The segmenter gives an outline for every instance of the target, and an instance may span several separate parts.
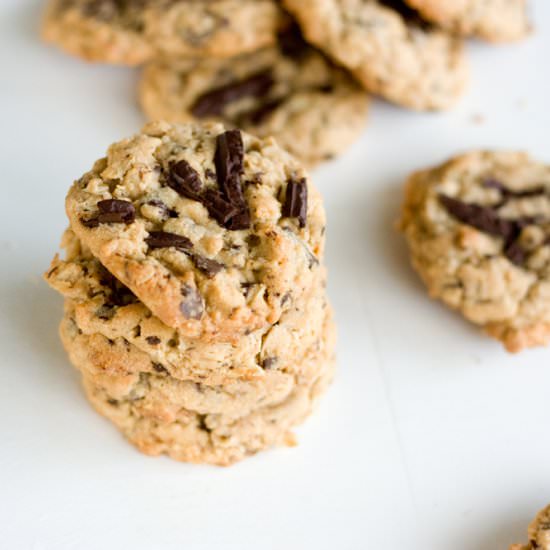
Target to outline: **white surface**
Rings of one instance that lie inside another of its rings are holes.
[[[373,105],[368,131],[346,156],[317,170],[314,177],[325,196],[329,215],[328,254],[331,293],[339,323],[339,373],[319,412],[299,430],[300,447],[264,453],[228,469],[194,466],[140,456],[107,422],[94,413],[83,398],[76,375],[67,362],[56,335],[62,300],[39,279],[57,248],[65,222],[63,203],[67,187],[114,141],[137,130],[143,121],[134,101],[136,72],[120,68],[89,66],[42,46],[36,38],[40,2],[0,0],[1,121],[0,316],[0,547],[12,550],[211,549],[268,550],[273,549],[358,550],[362,549],[499,550],[525,538],[525,528],[535,511],[550,501],[550,349],[530,351],[512,357],[457,316],[430,300],[409,267],[402,239],[392,228],[401,201],[401,181],[414,169],[439,162],[454,153],[479,146],[524,148],[550,163],[550,69],[550,2],[539,0],[535,10],[538,35],[523,44],[507,47],[471,46],[473,79],[470,93],[452,113],[440,115],[409,113],[379,102]],[[475,114],[483,116],[483,124],[474,123]]]

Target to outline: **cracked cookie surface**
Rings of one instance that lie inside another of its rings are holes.
[[[483,327],[489,335],[501,341],[509,351],[515,352],[527,347],[546,345],[550,340],[550,167],[532,159],[525,153],[480,151],[459,156],[438,167],[413,174],[407,182],[401,225],[409,246],[413,266],[427,286],[431,296],[460,311],[468,320]]]
[[[405,0],[409,5],[418,11],[426,19],[454,33],[466,36],[474,36],[492,42],[508,42],[523,39],[530,31],[531,27],[527,14],[527,0]]]
[[[368,106],[367,93],[349,76],[326,59],[323,55],[304,43],[298,33],[288,32],[280,36],[280,45],[227,60],[158,60],[148,64],[144,71],[140,86],[140,99],[142,107],[149,118],[179,122],[194,120],[217,120],[231,127],[239,127],[257,136],[273,136],[281,146],[309,165],[332,158],[347,148],[357,137],[364,127]]]
[[[172,125],[165,123],[150,123],[140,134],[110,146],[107,158],[97,161],[92,170],[75,182],[67,197],[66,207],[72,230],[97,259],[159,318],[186,337],[235,341],[244,334],[277,323],[283,313],[312,288],[320,270],[324,247],[325,215],[320,196],[297,161],[281,149],[270,139],[260,140],[237,130],[227,131],[220,124],[192,125]]]
[[[406,6],[400,1],[385,2],[374,0],[284,0],[284,5],[297,19],[307,40],[325,52],[338,63],[350,70],[357,79],[370,91],[398,104],[414,109],[427,110],[445,109],[451,106],[461,94],[467,81],[468,72],[461,40],[435,28],[429,28],[413,14],[408,13]]]
[[[227,57],[254,50],[273,43],[280,28],[287,24],[287,18],[275,0],[149,0],[49,0],[43,24],[43,37],[48,41],[58,45],[70,53],[91,61],[131,65],[139,64],[160,56],[204,56]]]

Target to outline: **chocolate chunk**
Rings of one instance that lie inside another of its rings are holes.
[[[243,126],[246,124],[251,124],[256,125],[260,124],[286,101],[287,97],[283,97],[266,102],[259,106],[259,107],[241,114],[238,119],[239,125]]]
[[[230,218],[226,224],[225,227],[230,230],[242,230],[250,228],[251,223],[249,209],[244,205],[241,210],[239,210],[237,214]]]
[[[451,215],[460,221],[488,234],[504,238],[504,254],[510,261],[516,265],[523,265],[526,259],[528,252],[522,248],[519,239],[522,229],[529,225],[541,223],[540,219],[535,217],[527,216],[512,220],[499,217],[495,207],[487,207],[474,204],[470,204],[442,195],[439,197],[442,204]]]
[[[131,224],[135,219],[135,209],[132,203],[129,201],[113,199],[99,201],[97,205],[99,210],[99,214],[98,218],[100,223],[120,223]]]
[[[191,112],[195,117],[200,118],[211,116],[221,116],[226,105],[245,97],[261,97],[268,93],[274,83],[271,70],[265,70],[238,81],[230,83],[204,94],[198,98],[191,108]]]
[[[166,368],[163,365],[159,363],[153,362],[152,365],[153,368],[157,373],[162,374],[168,374],[168,372]]]
[[[502,237],[507,241],[513,238],[517,235],[517,223],[511,220],[500,218],[494,207],[489,207],[466,203],[461,201],[444,195],[439,195],[440,202],[451,215],[460,221],[488,234]]]
[[[99,212],[95,217],[88,219],[80,219],[81,223],[87,227],[91,228],[96,227],[100,224],[105,223],[119,223],[130,224],[135,221],[135,209],[132,203],[129,201],[114,199],[108,199],[97,202],[97,205]]]
[[[203,204],[207,209],[211,217],[215,219],[221,226],[225,227],[229,220],[237,214],[239,213],[239,208],[225,199],[221,192],[211,188],[206,190],[206,191],[202,199]]]
[[[192,254],[192,258],[196,267],[201,271],[209,278],[213,277],[222,270],[226,267],[221,263],[211,259],[196,254]]]
[[[177,218],[178,214],[176,210],[169,208],[165,203],[157,199],[153,199],[146,202],[146,204],[154,207],[159,209],[162,214],[163,218]]]
[[[505,246],[504,254],[510,261],[516,265],[521,266],[524,264],[527,256],[527,252],[522,247],[518,239]]]
[[[217,144],[214,161],[216,168],[216,177],[220,190],[209,188],[204,189],[198,173],[184,160],[171,164],[169,173],[166,180],[167,184],[180,195],[200,202],[205,206],[211,216],[222,226],[230,230],[246,229],[250,227],[250,213],[244,197],[241,181],[241,176],[244,171],[243,165],[244,159],[244,148],[241,134],[239,130],[231,130],[217,136]],[[181,249],[191,247],[172,243],[164,244],[167,240],[162,238],[158,240],[151,238],[146,240],[152,248],[158,248],[166,246],[175,246]]]
[[[202,187],[202,183],[198,173],[186,160],[179,160],[181,161],[171,163],[169,169],[169,174],[167,180],[167,185],[176,191],[181,196],[195,200],[199,200],[199,195]]]
[[[150,345],[154,346],[159,344],[161,343],[161,339],[157,336],[149,336],[147,337],[146,338],[146,342]]]
[[[546,188],[543,186],[538,186],[530,189],[519,191],[514,191],[507,188],[503,183],[498,180],[490,178],[483,182],[483,186],[486,188],[490,188],[498,190],[505,198],[522,198],[531,197],[542,196],[546,194]]]
[[[182,251],[187,251],[193,248],[193,243],[186,237],[172,233],[161,231],[154,231],[149,233],[149,235],[145,240],[148,245],[151,249],[166,248],[173,247]]]
[[[268,357],[263,360],[261,364],[261,367],[266,370],[268,370],[273,369],[278,361],[278,357],[274,356],[272,357]]]
[[[110,398],[108,400],[107,398],[107,403],[112,406],[114,406],[118,405],[118,400],[117,400]]]
[[[186,319],[201,320],[204,310],[202,298],[197,290],[188,284],[184,284],[181,290],[181,293],[184,299],[180,304],[180,309]]]
[[[99,221],[96,216],[88,219],[84,218],[80,218],[80,220],[81,224],[88,228],[95,228],[99,226]]]
[[[301,178],[300,180],[289,180],[287,184],[285,202],[282,211],[283,216],[288,217],[293,217],[298,218],[299,224],[301,228],[305,227],[307,219],[307,184],[305,178]]]
[[[243,172],[244,149],[241,132],[238,130],[229,130],[217,136],[217,145],[214,159],[218,184],[221,190],[230,202],[237,205],[244,204],[244,198],[240,178]]]

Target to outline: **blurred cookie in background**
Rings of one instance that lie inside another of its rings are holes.
[[[195,56],[229,57],[270,45],[275,42],[277,32],[289,22],[276,0],[211,0],[207,2],[174,0],[50,0],[47,6],[42,29],[43,38],[72,54],[90,61],[129,65],[137,65],[159,56]]]
[[[150,119],[163,119],[171,122],[202,121],[209,120],[220,121],[229,126],[241,128],[259,137],[274,136],[281,146],[310,166],[341,154],[359,136],[365,125],[368,106],[368,95],[349,75],[335,66],[320,53],[303,42],[296,30],[292,29],[280,36],[279,45],[230,59],[186,60],[158,60],[146,65],[140,87],[140,100],[143,110]]]

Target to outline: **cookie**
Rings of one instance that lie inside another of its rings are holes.
[[[88,398],[96,410],[111,421],[141,452],[153,456],[164,454],[175,460],[196,463],[208,463],[223,466],[227,466],[263,450],[276,445],[295,445],[295,439],[290,430],[310,415],[320,396],[324,392],[332,377],[331,373],[321,377],[310,387],[297,387],[286,400],[277,405],[265,407],[237,420],[214,415],[202,415],[181,408],[174,416],[172,421],[159,421],[154,412],[144,411],[140,401],[112,399],[102,388],[85,379],[84,386]]]
[[[137,376],[95,374],[85,371],[83,382],[89,400],[99,413],[105,416],[142,452],[152,455],[166,454],[174,459],[189,462],[228,465],[274,445],[295,443],[290,429],[304,420],[311,412],[313,407],[332,379],[334,368],[334,326],[330,317],[325,324],[322,345],[305,356],[303,370],[312,374],[309,378],[300,378],[283,398],[281,393],[251,409],[249,413],[243,415],[245,399],[240,394],[231,396],[231,385],[216,389],[199,386],[206,391],[202,394],[195,383],[195,391],[190,384],[172,379],[160,373],[143,373]],[[74,325],[68,324],[68,331],[74,331]]]
[[[85,379],[102,388],[114,399],[143,400],[147,407],[159,411],[157,416],[164,418],[182,407],[200,414],[221,414],[226,417],[237,418],[245,416],[260,407],[278,404],[288,397],[296,386],[309,383],[318,377],[318,365],[309,360],[304,360],[304,365],[297,365],[298,376],[275,369],[266,369],[261,377],[251,380],[234,379],[222,385],[217,385],[173,378],[165,367],[121,337],[111,340],[100,334],[87,335],[81,332],[68,310],[59,327],[61,339],[73,365],[82,373]],[[318,342],[295,359],[296,363],[319,353],[329,345],[332,349],[333,343],[325,338],[330,337],[331,319],[327,317],[324,324],[328,327],[320,332]]]
[[[522,39],[530,32],[531,26],[527,14],[527,0],[406,0],[407,4],[418,11],[422,17],[453,33],[465,36],[474,36],[492,42],[508,42]]]
[[[204,56],[227,57],[254,50],[274,43],[277,31],[287,23],[287,18],[275,0],[150,0],[49,0],[43,24],[43,36],[46,41],[54,43],[70,53],[91,61],[130,65],[139,64],[160,56]]]
[[[312,411],[318,399],[332,380],[334,364],[332,353],[327,351],[309,359],[316,364],[318,375],[311,383],[296,386],[284,400],[276,404],[263,406],[246,415],[236,419],[222,414],[202,414],[180,407],[166,406],[166,402],[152,401],[146,397],[147,388],[136,400],[132,395],[115,398],[106,389],[89,378],[84,378],[84,387],[89,400],[98,412],[109,419],[140,451],[150,455],[166,454],[174,459],[187,462],[228,465],[272,446],[284,444],[291,445],[296,443],[290,430],[305,419]]]
[[[330,311],[325,291],[324,270],[319,270],[320,278],[305,298],[283,314],[277,324],[245,334],[236,342],[203,342],[184,338],[174,329],[164,324],[125,287],[112,276],[79,242],[72,231],[67,231],[63,240],[66,258],[62,260],[56,255],[46,275],[46,281],[66,298],[66,312],[84,335],[92,336],[99,332],[111,342],[122,340],[147,355],[148,371],[154,366],[160,366],[175,378],[217,385],[229,383],[236,379],[245,380],[262,379],[267,371],[277,370],[289,373],[306,349],[318,343],[324,320]],[[129,371],[123,369],[122,374],[140,372],[138,360],[131,363],[136,367]]]
[[[400,1],[354,0],[284,0],[284,4],[297,19],[307,40],[328,54],[339,64],[345,67],[370,91],[400,105],[419,110],[436,110],[448,108],[454,104],[464,90],[468,75],[467,65],[461,40],[433,27],[429,27]]]
[[[308,292],[318,278],[324,246],[325,214],[320,196],[299,163],[271,139],[261,140],[236,130],[226,131],[220,124],[194,125],[172,125],[165,123],[150,123],[140,134],[111,146],[107,158],[97,161],[92,170],[75,182],[67,197],[66,208],[72,231],[103,265],[165,324],[176,329],[185,337],[215,341],[235,342],[244,334],[274,324]]]
[[[458,310],[470,321],[483,327],[489,335],[501,341],[508,351],[516,352],[528,347],[546,345],[550,340],[550,167],[531,159],[526,153],[481,151],[461,155],[438,167],[414,173],[407,182],[401,225],[410,249],[413,266],[427,286],[431,296]]]
[[[140,102],[145,113],[151,119],[185,122],[196,120],[220,121],[230,127],[238,127],[260,137],[274,136],[280,145],[308,165],[333,158],[352,144],[364,127],[368,106],[368,95],[349,75],[337,68],[321,54],[304,43],[296,32],[289,31],[280,37],[280,45],[227,60],[158,60],[148,64],[143,73],[140,88]]]
[[[515,544],[510,547],[510,550],[550,550],[550,505],[549,505],[538,513],[536,517],[529,526],[528,531],[529,543],[525,545],[519,544]]]

